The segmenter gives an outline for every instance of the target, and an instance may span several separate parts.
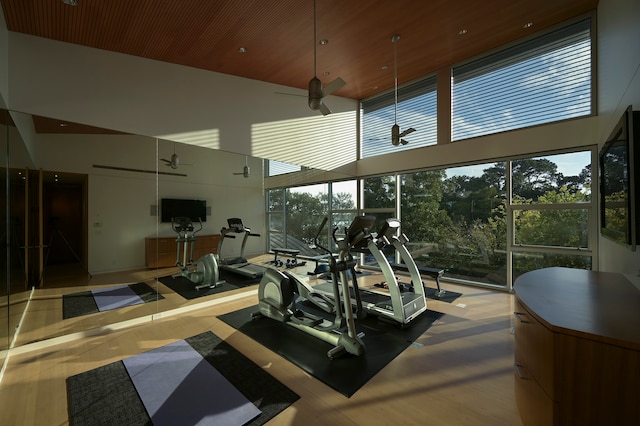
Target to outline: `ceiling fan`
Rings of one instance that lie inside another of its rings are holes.
[[[409,142],[402,138],[413,132],[417,130],[412,127],[401,132],[400,131],[400,127],[397,123],[398,94],[397,50],[397,44],[400,39],[400,35],[397,34],[392,36],[392,41],[394,44],[394,74],[395,90],[394,113],[394,124],[391,130],[391,139],[392,145],[397,146],[401,144],[405,145]]]
[[[166,159],[161,159],[159,160],[165,162],[167,166],[171,167],[173,169],[177,169],[181,165],[191,165],[193,164],[188,164],[180,163],[180,160],[178,155],[176,154],[175,149],[175,141],[174,144],[174,153],[171,155],[170,160]]]
[[[241,175],[245,178],[249,178],[250,176],[250,168],[248,164],[248,158],[249,157],[245,156],[245,165],[242,172],[236,172],[232,174],[237,175]]]
[[[327,115],[331,113],[330,109],[323,103],[323,98],[344,86],[346,83],[339,77],[334,80],[325,87],[323,89],[322,82],[317,77],[317,25],[316,0],[314,0],[314,77],[309,81],[308,104],[311,110],[319,110],[323,115]],[[322,44],[326,44],[325,40]]]

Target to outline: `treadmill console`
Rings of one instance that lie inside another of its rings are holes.
[[[236,233],[241,233],[245,231],[245,229],[242,220],[239,218],[228,218],[227,220],[229,229]]]

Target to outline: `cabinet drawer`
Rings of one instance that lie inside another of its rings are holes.
[[[170,254],[175,256],[176,244],[175,239],[169,239],[163,238],[161,239],[157,239],[157,252],[159,256]]]
[[[554,363],[554,333],[543,326],[536,318],[529,314],[522,304],[516,300],[516,309],[514,313],[515,333],[515,363],[526,368],[528,374],[532,376],[549,396],[555,401],[553,385]]]
[[[539,383],[535,380],[526,367],[522,365],[514,364],[514,387],[516,403],[522,420],[525,426],[536,425],[546,426],[554,424],[553,420],[555,403],[543,390]]]

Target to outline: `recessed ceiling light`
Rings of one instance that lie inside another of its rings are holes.
[[[388,66],[386,65],[384,65],[380,68],[383,70],[387,70],[388,68]]]
[[[462,29],[458,31],[459,36],[460,35],[463,35],[468,33],[468,30],[466,29]]]
[[[523,25],[523,28],[527,29],[532,27],[533,26],[533,22],[527,22],[527,23]]]
[[[248,50],[244,47],[240,47],[238,50],[239,53],[246,53],[247,51]]]

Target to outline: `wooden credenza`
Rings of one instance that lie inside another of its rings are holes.
[[[149,237],[145,238],[145,264],[147,268],[161,268],[175,266],[177,258],[177,247],[176,236],[171,237]],[[208,253],[216,254],[220,238],[220,234],[215,234],[211,235],[198,235],[194,244],[193,259],[195,262],[202,256]],[[182,260],[182,251],[180,257]]]
[[[514,373],[516,402],[524,425],[640,425],[640,290],[620,274],[565,268],[548,268],[523,274],[516,280]]]

